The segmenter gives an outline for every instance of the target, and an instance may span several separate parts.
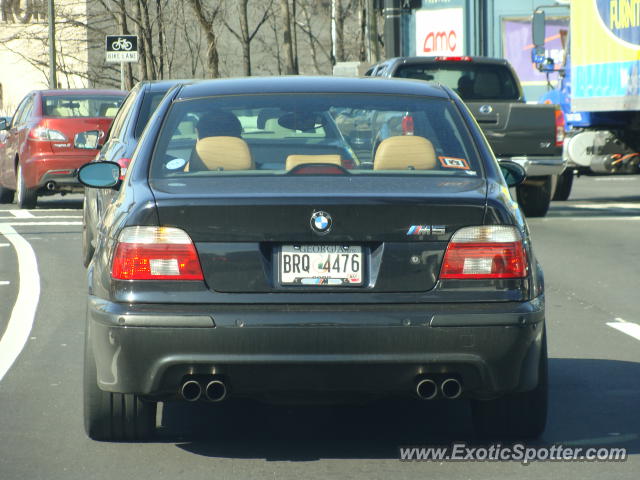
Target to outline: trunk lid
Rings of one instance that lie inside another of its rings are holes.
[[[245,293],[344,289],[377,292],[417,292],[430,290],[436,283],[446,245],[453,232],[464,226],[482,224],[486,205],[486,181],[481,178],[452,177],[412,178],[337,176],[333,177],[297,176],[264,179],[257,177],[209,179],[193,178],[182,180],[153,180],[152,187],[156,200],[160,225],[177,227],[186,231],[195,243],[207,285],[214,291]],[[363,263],[362,286],[282,286],[279,281],[280,255],[283,246],[361,246]],[[312,230],[311,222],[314,212],[327,212],[331,218],[331,228],[327,234],[320,235]]]
[[[45,118],[43,124],[47,128],[61,132],[66,137],[66,141],[51,141],[51,147],[54,152],[71,156],[86,157],[94,157],[99,150],[76,149],[74,146],[74,138],[77,133],[93,130],[97,130],[103,132],[102,138],[104,138],[110,127],[113,119],[109,118]]]

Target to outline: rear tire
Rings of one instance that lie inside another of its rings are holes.
[[[143,400],[137,395],[106,392],[100,389],[97,384],[97,380],[95,360],[92,349],[88,343],[85,347],[84,374],[84,424],[87,435],[94,440],[111,441],[144,441],[152,439],[155,432],[155,426],[157,403]]]
[[[548,358],[546,340],[546,333],[543,333],[542,345],[540,357],[537,387],[531,391],[509,394],[494,400],[485,401],[477,400],[472,400],[472,417],[475,430],[478,435],[484,438],[495,439],[509,438],[522,439],[531,439],[539,437],[544,431],[546,423],[548,400]]]
[[[536,177],[536,184],[531,185],[526,183],[516,187],[517,196],[517,200],[521,208],[527,217],[542,217],[546,215],[550,205],[552,194],[552,179],[550,175],[546,177]]]
[[[28,188],[25,183],[24,176],[22,171],[22,167],[18,164],[17,175],[17,182],[16,199],[18,207],[22,209],[32,209],[36,207],[37,201],[37,189]]]
[[[558,180],[556,190],[552,200],[561,201],[565,201],[569,198],[571,191],[574,177],[573,170],[568,169],[558,176]]]
[[[0,187],[0,204],[9,204],[13,202],[15,194],[15,192],[5,187]]]

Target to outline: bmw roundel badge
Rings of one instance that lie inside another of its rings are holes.
[[[327,234],[331,230],[332,224],[332,220],[331,216],[327,212],[321,211],[315,211],[311,217],[310,224],[313,231],[318,234],[322,235]]]

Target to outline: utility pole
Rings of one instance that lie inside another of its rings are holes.
[[[56,59],[55,36],[55,15],[54,0],[48,0],[48,9],[49,43],[49,88],[54,89],[58,88],[56,70]]]
[[[385,57],[388,58],[401,56],[402,52],[401,35],[401,16],[402,12],[400,0],[384,0],[383,6],[384,26]]]

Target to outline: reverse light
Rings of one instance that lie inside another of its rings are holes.
[[[112,279],[124,280],[203,280],[203,275],[196,249],[187,233],[182,230],[171,227],[152,227],[139,226],[124,228],[119,236],[112,264]]]
[[[563,111],[558,108],[555,111],[555,124],[556,128],[555,147],[562,147],[564,142],[565,134],[565,117]]]
[[[526,277],[528,273],[528,263],[520,234],[516,227],[510,226],[477,226],[463,228],[456,232],[451,239],[447,248],[441,269],[440,278],[445,279],[477,279],[522,278]]]
[[[66,142],[67,140],[64,134],[59,131],[47,128],[48,127],[40,126],[30,131],[29,136],[32,140],[47,141],[59,141]]]

